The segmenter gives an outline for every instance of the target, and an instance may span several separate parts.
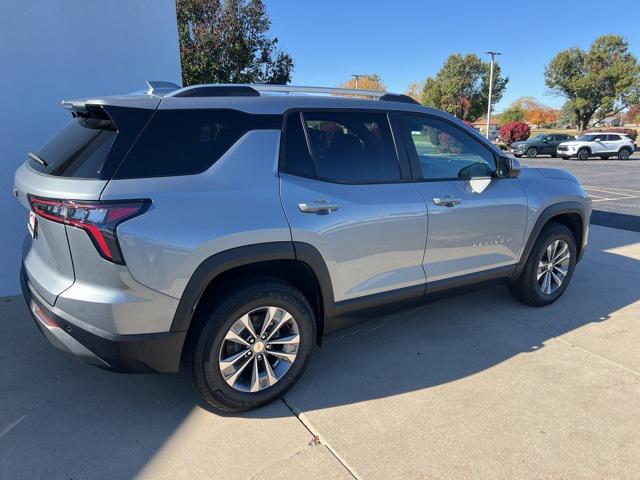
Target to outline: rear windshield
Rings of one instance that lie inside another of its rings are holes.
[[[36,170],[54,176],[84,178],[99,178],[99,173],[105,162],[116,136],[116,131],[112,129],[110,121],[101,119],[85,118],[74,118],[74,119],[55,135],[43,146],[35,152],[36,156],[44,162],[44,164],[30,158],[29,163]]]

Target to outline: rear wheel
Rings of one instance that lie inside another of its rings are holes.
[[[536,147],[529,147],[526,152],[526,156],[529,158],[534,158],[537,156],[538,152]]]
[[[584,148],[582,149],[580,149],[577,154],[577,158],[580,160],[587,160],[589,159],[590,153],[588,149]]]
[[[509,286],[510,291],[514,297],[524,303],[535,306],[542,306],[552,303],[562,295],[571,279],[575,267],[576,257],[576,243],[571,230],[562,224],[550,223],[543,230],[530,253],[524,268],[519,278]]]
[[[618,158],[622,160],[625,160],[630,158],[631,154],[632,153],[630,149],[626,148],[621,148],[618,154]]]
[[[200,330],[191,345],[187,360],[197,388],[205,401],[216,409],[226,411],[245,411],[264,405],[280,397],[298,380],[309,363],[315,339],[315,323],[313,310],[304,296],[290,284],[276,279],[250,277],[222,301],[211,307],[202,320]]]

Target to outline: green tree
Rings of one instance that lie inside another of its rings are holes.
[[[474,54],[463,55],[455,54],[448,57],[440,71],[433,77],[427,78],[423,89],[422,104],[444,110],[463,120],[474,120],[481,116],[487,108],[490,64],[483,61]],[[492,99],[492,106],[501,99],[509,79],[501,75],[500,65],[496,63],[494,67]]]
[[[601,111],[603,116],[615,115],[629,106],[640,101],[640,67],[635,56],[630,53],[628,43],[623,37],[615,35],[606,35],[596,38],[588,52],[576,47],[565,50],[557,54],[545,68],[545,84],[551,91],[566,98],[568,106],[573,111],[579,131],[585,129],[596,112]]]
[[[525,114],[525,110],[522,105],[517,103],[513,103],[500,115],[500,119],[501,123],[509,123],[515,121],[520,121],[524,120]]]
[[[293,65],[292,56],[277,49],[278,39],[267,36],[271,24],[262,0],[177,0],[177,17],[183,80],[183,85],[210,83],[271,83],[284,84],[290,81]]]

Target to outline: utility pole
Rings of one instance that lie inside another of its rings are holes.
[[[489,131],[491,115],[492,86],[493,81],[494,59],[496,55],[501,55],[501,52],[488,51],[484,53],[491,55],[490,74],[489,88],[488,99],[487,117],[486,136],[489,140]]]
[[[365,74],[351,74],[351,75],[355,80],[355,89],[358,89],[358,86],[359,78],[366,76]]]

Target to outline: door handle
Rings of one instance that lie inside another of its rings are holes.
[[[440,206],[452,207],[454,206],[462,203],[462,199],[454,197],[451,195],[445,195],[442,197],[434,197],[433,200],[434,204]]]
[[[317,200],[319,201],[307,202],[298,204],[300,210],[304,213],[329,213],[338,210],[339,206],[334,203],[330,203],[324,200]]]

